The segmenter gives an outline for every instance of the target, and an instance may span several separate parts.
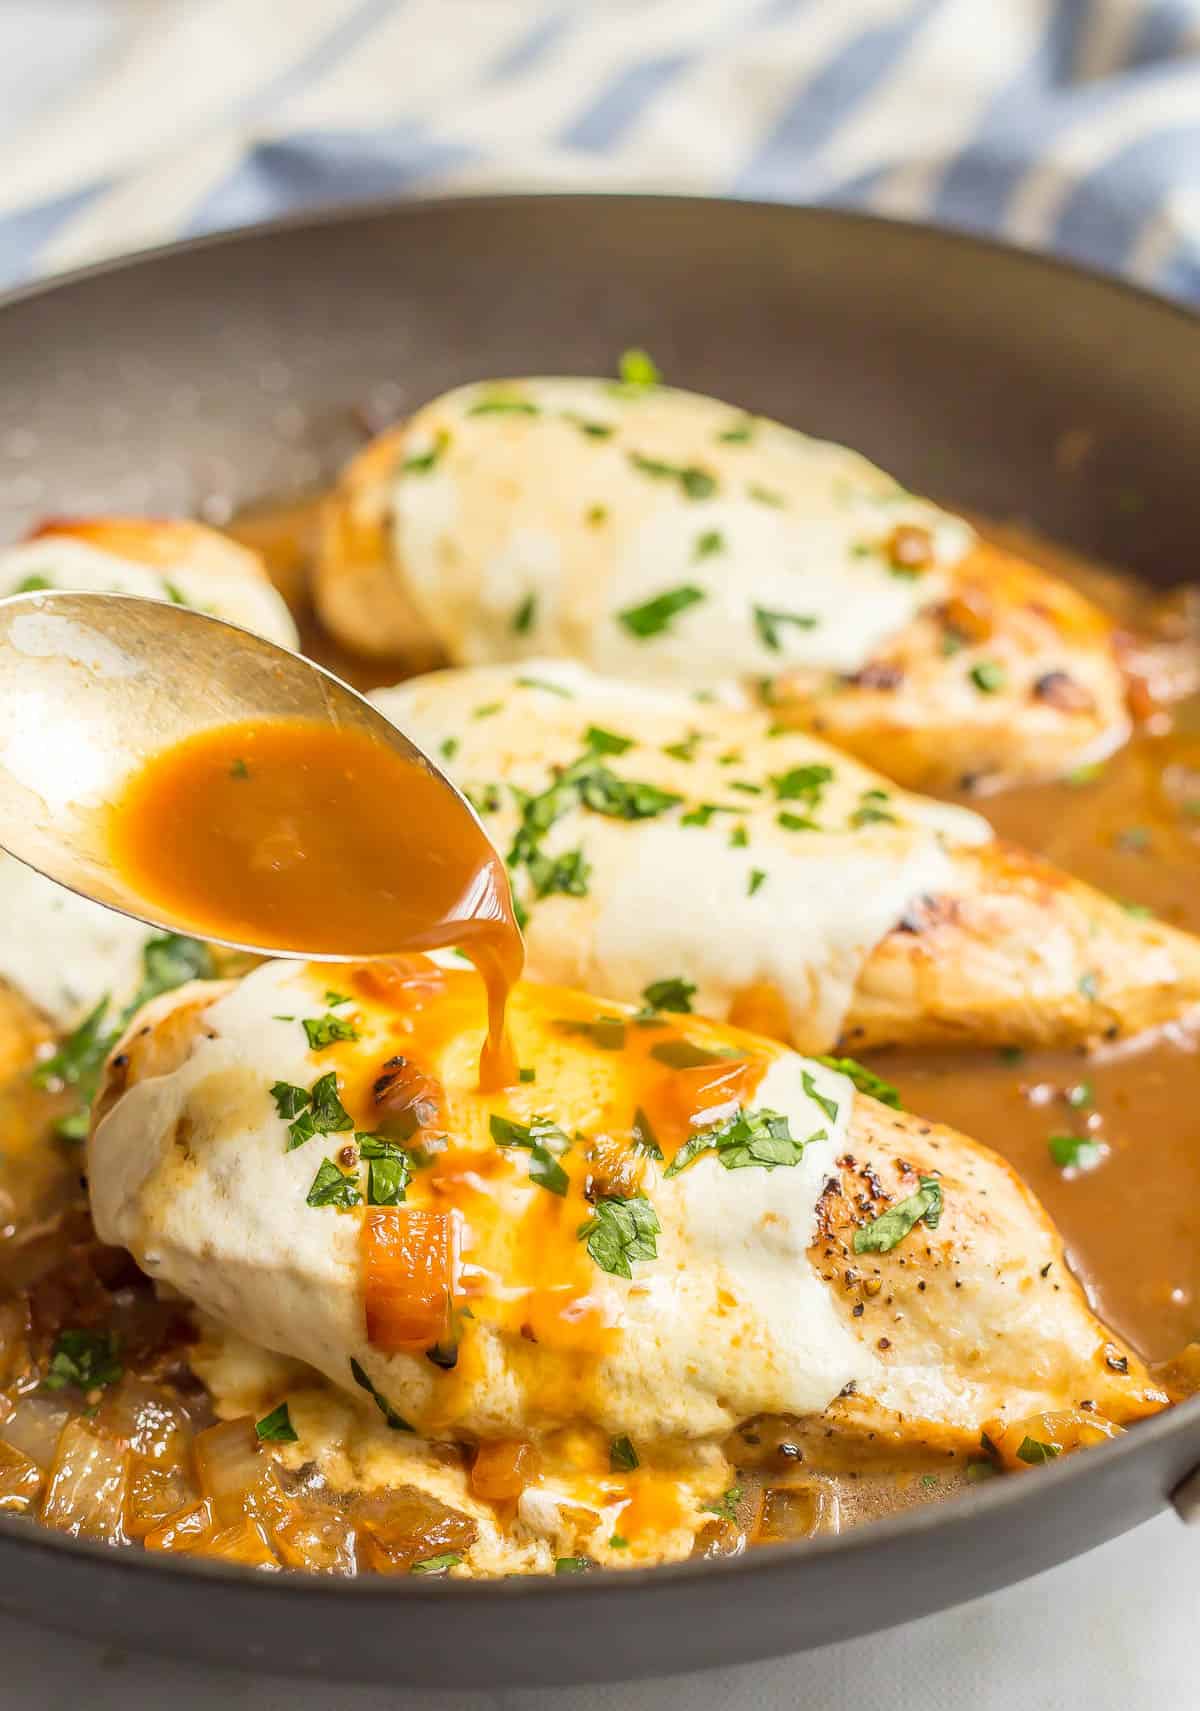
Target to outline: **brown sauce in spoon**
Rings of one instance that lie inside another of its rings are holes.
[[[199,936],[281,951],[306,951],[315,959],[370,959],[457,945],[477,968],[488,990],[489,1030],[481,1061],[481,1083],[494,1088],[516,1078],[504,1032],[505,1000],[524,963],[505,867],[475,820],[434,772],[363,733],[296,718],[240,722],[205,730],[159,753],[136,772],[109,811],[109,844],[115,867],[138,897],[165,910]]]

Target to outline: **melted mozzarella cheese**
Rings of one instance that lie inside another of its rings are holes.
[[[121,593],[190,606],[236,624],[289,648],[297,646],[298,633],[282,598],[266,579],[208,565],[198,568],[184,564],[162,571],[68,536],[49,535],[0,551],[0,597],[36,589],[56,589],[76,592]]]
[[[142,924],[86,901],[0,852],[0,918],[6,923],[0,946],[0,978],[24,993],[60,1028],[71,1027],[107,993],[127,996],[136,984],[141,950],[150,935]],[[284,602],[267,580],[206,564],[200,569],[183,565],[164,572],[65,535],[47,535],[0,552],[0,597],[45,588],[83,592],[122,593],[186,603],[289,647],[297,645],[297,632]],[[30,784],[40,776],[37,753],[29,754]]]
[[[308,1049],[301,1018],[322,1013],[329,970],[272,962],[211,1003],[180,1067],[137,1082],[102,1116],[89,1145],[89,1183],[100,1238],[129,1248],[142,1268],[254,1342],[303,1361],[353,1393],[356,1360],[393,1407],[422,1431],[535,1436],[579,1422],[645,1440],[711,1438],[754,1413],[818,1411],[873,1364],[806,1255],[815,1236],[817,1201],[843,1144],[855,1093],[845,1077],[761,1041],[768,1067],[752,1104],[781,1113],[806,1146],[797,1165],[728,1170],[706,1155],[672,1178],[647,1160],[642,1188],[658,1218],[657,1257],[637,1261],[627,1279],[594,1264],[576,1229],[589,1210],[576,1163],[576,1199],[560,1200],[532,1181],[523,1155],[497,1149],[487,1124],[498,1103],[475,1090],[484,1009],[470,974],[446,977],[474,995],[478,1025],[462,1028],[417,1059],[445,1088],[454,1145],[479,1155],[461,1228],[464,1274],[476,1279],[471,1318],[456,1371],[445,1375],[422,1357],[382,1354],[367,1342],[359,1246],[361,1216],[305,1204],[320,1159],[348,1137],[331,1136],[293,1149],[268,1089],[277,1079],[305,1087],[333,1066],[343,1087],[367,1086],[397,1045],[394,1011],[355,1000],[357,1040],[317,1054]],[[600,1132],[621,1084],[621,1053],[596,1052],[548,1022],[567,995],[527,985],[514,994],[510,1020],[516,1050],[537,1058],[538,1084],[508,1093],[509,1110],[547,1111],[567,1134]],[[540,1315],[534,1341],[524,1335],[529,1315]],[[419,1171],[408,1198],[425,1191]]]
[[[553,821],[541,843],[551,861],[581,850],[588,869],[585,895],[551,894],[539,900],[524,868],[514,873],[514,889],[529,914],[526,936],[530,971],[535,977],[633,1001],[652,981],[681,976],[697,986],[696,1007],[704,1014],[725,1017],[740,994],[765,982],[782,997],[798,1047],[826,1052],[837,1039],[863,963],[915,897],[945,888],[951,873],[946,846],[981,843],[991,836],[987,823],[973,813],[898,791],[863,766],[803,733],[772,734],[769,714],[605,679],[572,664],[537,661],[528,666],[438,673],[375,694],[375,703],[483,808],[482,822],[500,853],[508,853],[519,823],[518,794],[544,792],[559,769],[585,755],[592,727],[629,742],[626,752],[595,757],[611,773],[677,794],[681,803],[653,818],[626,821],[575,806]],[[830,775],[803,789],[813,767]]]
[[[946,596],[948,575],[975,539],[967,524],[908,494],[858,454],[765,420],[744,416],[717,400],[665,388],[635,389],[585,379],[532,379],[463,387],[425,406],[410,422],[391,496],[394,552],[408,590],[434,634],[460,664],[480,664],[535,654],[565,655],[614,675],[702,686],[772,674],[800,665],[852,673],[925,607]],[[898,525],[928,531],[930,561],[919,574],[896,572],[886,544]],[[647,636],[620,615],[684,588],[691,602]]]

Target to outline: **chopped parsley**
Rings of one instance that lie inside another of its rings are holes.
[[[593,754],[619,756],[635,745],[635,740],[595,725],[589,725],[584,734],[584,740],[587,747]]]
[[[275,1102],[278,1115],[286,1120],[290,1111],[295,1115],[289,1123],[287,1151],[293,1150],[316,1135],[339,1132],[353,1128],[352,1120],[340,1101],[336,1072],[329,1071],[315,1082],[309,1092],[284,1082],[276,1082],[269,1091]]]
[[[618,370],[622,386],[631,389],[645,389],[658,385],[661,381],[661,374],[649,353],[640,348],[631,348],[624,351],[619,358]]]
[[[813,811],[819,806],[826,786],[834,776],[832,767],[819,763],[792,768],[781,774],[770,776],[770,782],[778,801],[802,801]]]
[[[353,1001],[351,995],[342,994],[333,989],[327,989],[324,995],[324,1001],[331,1010]]]
[[[818,620],[815,616],[768,609],[755,604],[753,611],[755,628],[764,647],[773,652],[781,651],[783,645],[780,634],[782,627],[789,625],[802,630],[811,630],[817,626]]]
[[[1062,1446],[1055,1442],[1043,1442],[1026,1435],[1016,1450],[1016,1458],[1030,1465],[1041,1465],[1053,1460],[1062,1453]]]
[[[624,1049],[626,1034],[625,1018],[618,1016],[601,1016],[592,1021],[566,1018],[557,1020],[554,1026],[563,1034],[586,1038],[601,1050],[618,1051]]]
[[[632,1127],[633,1148],[642,1155],[661,1161],[664,1155],[646,1113],[640,1107],[635,1110]]]
[[[527,635],[531,630],[536,620],[537,604],[537,597],[535,593],[529,593],[516,609],[510,623],[511,632],[520,635]]]
[[[980,661],[971,668],[968,675],[971,681],[979,692],[986,694],[996,693],[1004,687],[1007,681],[1007,672],[1000,663],[992,661]]]
[[[753,436],[755,424],[753,417],[748,416],[743,418],[732,426],[718,434],[717,438],[720,443],[731,444],[745,444],[750,442]]]
[[[472,710],[472,719],[479,720],[493,716],[501,711],[504,703],[498,701],[479,705]]]
[[[629,1436],[623,1435],[613,1439],[610,1444],[610,1470],[614,1472],[628,1472],[637,1469],[640,1464],[640,1459]]]
[[[302,1020],[309,1047],[313,1051],[323,1050],[337,1041],[353,1041],[359,1038],[357,1030],[348,1022],[335,1016],[330,1012],[319,1018],[307,1018]]]
[[[255,1428],[257,1439],[266,1442],[297,1442],[298,1437],[290,1418],[289,1406],[286,1400],[256,1422]]]
[[[457,753],[460,746],[460,739],[450,736],[443,740],[439,746],[439,752],[443,759],[451,762]]]
[[[482,786],[462,786],[462,792],[480,818],[500,810],[502,803],[501,794],[498,785],[493,782]]]
[[[361,1204],[362,1197],[355,1178],[346,1174],[330,1158],[325,1158],[319,1167],[306,1197],[307,1206],[314,1208],[333,1206],[344,1211]]]
[[[511,414],[529,416],[536,416],[540,414],[538,406],[530,401],[521,399],[497,396],[480,400],[469,408],[467,412],[468,416]]]
[[[706,802],[698,805],[680,817],[680,825],[687,827],[706,827],[715,815],[722,813],[739,813],[743,811],[740,806],[715,804]]]
[[[528,1178],[537,1185],[561,1197],[566,1195],[569,1184],[567,1174],[555,1155],[565,1153],[570,1145],[569,1137],[550,1118],[535,1116],[527,1125],[493,1114],[489,1120],[489,1128],[493,1141],[503,1148],[520,1148],[529,1151]]]
[[[696,465],[675,465],[634,451],[629,453],[629,459],[634,468],[652,478],[677,481],[686,497],[693,500],[704,500],[712,497],[717,490],[717,481],[711,473]]]
[[[736,1507],[742,1496],[742,1487],[734,1486],[727,1489],[718,1499],[701,1506],[704,1512],[711,1513],[731,1523],[736,1523],[737,1518]]]
[[[1062,1169],[1073,1168],[1083,1171],[1092,1169],[1101,1162],[1102,1150],[1100,1144],[1091,1139],[1068,1133],[1061,1133],[1048,1136],[1048,1150],[1055,1165]]]
[[[719,1162],[728,1170],[757,1166],[770,1170],[799,1164],[807,1144],[827,1138],[824,1130],[817,1131],[805,1141],[795,1139],[791,1134],[786,1116],[764,1108],[757,1111],[738,1110],[733,1116],[693,1135],[679,1148],[664,1174],[668,1178],[677,1175],[702,1154],[714,1150]]]
[[[592,1571],[598,1566],[595,1559],[585,1556],[565,1557],[556,1559],[554,1570],[555,1575],[571,1575],[587,1573]]]
[[[783,829],[791,831],[817,831],[821,830],[820,824],[809,815],[800,815],[786,811],[781,811],[776,817],[777,824]]]
[[[19,581],[11,592],[18,594],[49,590],[54,586],[51,580],[44,576],[36,573],[31,573]]]
[[[520,1083],[533,1083],[536,1078],[536,1070],[532,1067],[520,1067],[518,1073],[518,1078]]]
[[[815,1061],[846,1076],[859,1091],[894,1109],[903,1109],[898,1088],[855,1059],[832,1056],[818,1056]]]
[[[735,827],[732,831],[729,840],[731,847],[748,847],[749,837],[747,826],[743,823]]]
[[[651,1048],[650,1057],[674,1069],[688,1069],[709,1065],[725,1060],[731,1061],[744,1055],[734,1051],[712,1051],[691,1040],[682,1038],[664,1041]]]
[[[83,1329],[65,1329],[60,1331],[55,1341],[43,1383],[43,1389],[54,1391],[73,1385],[86,1392],[114,1384],[123,1376],[123,1366],[119,1354],[119,1340],[114,1332]]]
[[[861,793],[859,805],[851,814],[849,822],[852,829],[875,823],[896,823],[896,818],[885,805],[890,801],[889,792],[874,787]]]
[[[430,448],[424,452],[411,455],[400,466],[402,474],[426,474],[434,469],[450,444],[450,434],[445,430],[439,430],[435,436],[434,441]]]
[[[698,989],[695,984],[680,977],[669,977],[651,983],[642,990],[642,997],[645,1004],[651,1011],[665,1011],[675,1013],[692,1013],[692,999]]]
[[[817,1087],[814,1079],[809,1071],[805,1070],[802,1074],[802,1084],[805,1094],[819,1106],[830,1122],[836,1122],[839,1109],[837,1101],[831,1099],[821,1093]]]
[[[589,508],[585,515],[585,520],[589,526],[598,527],[604,524],[608,517],[608,508],[602,505],[596,504]]]
[[[628,1200],[603,1199],[596,1203],[593,1217],[578,1227],[578,1237],[585,1242],[589,1255],[602,1270],[609,1274],[631,1279],[633,1263],[657,1258],[656,1236],[662,1229],[654,1209],[643,1195]]]
[[[685,584],[667,591],[639,605],[620,610],[616,615],[619,622],[633,635],[641,639],[649,639],[665,632],[675,616],[706,599],[705,591],[692,585]]]
[[[439,1575],[445,1573],[463,1561],[461,1554],[453,1551],[447,1551],[415,1562],[411,1566],[410,1573],[416,1575]]]
[[[106,993],[73,1032],[60,1042],[55,1052],[36,1067],[33,1074],[34,1083],[42,1088],[57,1083],[77,1089],[80,1106],[57,1123],[56,1132],[64,1139],[79,1141],[86,1137],[91,1103],[97,1090],[104,1063],[131,1018],[146,1002],[191,980],[211,978],[216,970],[210,948],[199,940],[168,932],[149,939],[142,948],[142,980],[129,1002],[107,1026],[110,998]]]
[[[755,868],[750,871],[747,892],[748,896],[753,897],[765,882],[768,876],[767,871],[759,868]]]
[[[516,684],[520,687],[536,689],[559,696],[564,699],[573,699],[572,692],[563,685],[548,679],[529,676],[521,676],[516,678]]]
[[[697,561],[720,553],[725,550],[726,543],[723,534],[718,530],[708,530],[699,535],[696,541],[693,556]]]
[[[776,508],[783,508],[785,503],[783,496],[776,491],[752,482],[747,488],[748,496],[758,502]]]
[[[370,1395],[382,1414],[389,1428],[400,1431],[411,1432],[415,1429],[391,1406],[374,1385],[361,1365],[355,1358],[351,1356],[349,1365],[354,1382]]]
[[[897,1246],[922,1219],[930,1230],[936,1228],[943,1210],[943,1196],[940,1182],[934,1177],[921,1177],[918,1192],[894,1205],[867,1225],[855,1230],[852,1249],[858,1254],[873,1252],[887,1253]]]
[[[697,746],[704,737],[704,732],[692,730],[686,738],[674,743],[663,745],[662,752],[673,758],[689,763],[694,760]]]
[[[580,847],[552,859],[536,851],[528,860],[527,864],[536,897],[540,900],[555,893],[578,897],[587,895],[591,869]]]
[[[377,1206],[399,1205],[404,1201],[412,1172],[411,1157],[395,1142],[380,1134],[358,1132],[354,1137],[360,1155],[368,1164],[367,1189],[367,1204]]]
[[[567,411],[562,412],[563,419],[574,426],[587,437],[598,439],[610,439],[615,431],[614,425],[597,420],[584,417],[575,412]]]
[[[245,760],[239,757],[230,765],[229,776],[237,780],[244,780],[250,777],[249,769]]]

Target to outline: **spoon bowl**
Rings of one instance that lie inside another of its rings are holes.
[[[337,730],[361,733],[436,777],[462,813],[464,838],[481,835],[473,809],[437,766],[359,693],[313,662],[228,622],[181,605],[121,594],[37,591],[0,600],[0,849],[77,894],[159,929],[192,934],[197,926],[136,893],[115,865],[107,847],[105,811],[140,767],[165,749],[210,728],[248,720],[306,720]],[[353,960],[346,950],[245,942],[205,931],[203,936],[239,951],[317,961]]]

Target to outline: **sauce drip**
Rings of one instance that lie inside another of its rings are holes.
[[[198,733],[156,755],[136,772],[108,813],[110,856],[126,884],[146,903],[161,907],[197,934],[282,951],[307,951],[315,960],[349,958],[360,960],[457,945],[479,970],[488,995],[488,1032],[479,1070],[484,1087],[504,1086],[516,1077],[503,1026],[507,997],[524,964],[505,868],[479,826],[432,771],[361,732],[298,719],[235,722]]]

